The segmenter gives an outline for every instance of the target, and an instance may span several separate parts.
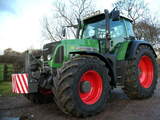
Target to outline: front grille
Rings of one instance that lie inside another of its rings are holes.
[[[64,57],[64,47],[62,46],[60,46],[57,51],[55,57],[55,63],[63,63]]]
[[[60,42],[54,42],[46,44],[43,46],[43,57],[44,61],[47,61],[47,56],[50,55],[52,56],[54,51],[56,47]]]

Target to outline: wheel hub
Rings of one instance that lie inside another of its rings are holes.
[[[139,78],[141,86],[144,88],[149,88],[152,84],[154,76],[154,66],[152,60],[149,56],[142,56],[139,62],[138,67],[139,71],[138,69],[139,74]]]
[[[89,81],[84,81],[80,83],[80,92],[85,93],[89,92],[91,88],[91,85]]]
[[[100,99],[102,92],[103,88],[103,84],[102,79],[99,73],[93,70],[89,70],[85,72],[82,76],[80,80],[79,87],[79,94],[82,101],[84,103],[89,105],[94,104]]]

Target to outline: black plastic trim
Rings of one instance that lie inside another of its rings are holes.
[[[64,59],[64,46],[60,46],[57,50],[56,52],[55,59],[55,63],[59,64],[62,63],[63,63]]]

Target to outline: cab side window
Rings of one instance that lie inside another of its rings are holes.
[[[133,27],[131,23],[132,22],[126,21],[125,20],[127,30],[128,32],[128,36],[135,36],[133,31]]]
[[[119,20],[121,21],[111,21],[110,31],[111,37],[112,39],[117,38],[122,38],[127,37],[126,32],[125,25],[123,20]]]
[[[113,47],[125,41],[125,39],[127,36],[127,34],[124,20],[114,21],[111,20],[110,29],[111,40],[110,43],[110,48],[111,50],[115,48]]]

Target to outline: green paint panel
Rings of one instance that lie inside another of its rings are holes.
[[[55,58],[57,51],[59,47],[64,46],[64,61],[62,62],[68,61],[70,59],[71,55],[69,54],[70,52],[79,51],[90,51],[99,52],[99,45],[98,40],[90,39],[74,39],[72,40],[62,40],[61,42],[56,48],[52,57],[52,60],[50,61],[48,61],[49,66],[53,67],[54,68],[58,68],[62,66],[64,64],[59,64],[55,63]]]
[[[120,42],[117,48],[116,49],[116,59],[119,60],[125,60],[125,56],[127,51],[128,45],[130,41],[125,41],[121,43]]]
[[[62,66],[64,62],[69,60],[71,56],[70,52],[79,51],[93,51],[99,53],[100,49],[99,51],[99,42],[98,40],[90,39],[76,39],[72,40],[62,40],[60,44],[57,45],[53,54],[52,59],[51,61],[45,61],[49,66],[54,68],[58,68]],[[127,51],[128,45],[130,42],[130,40],[126,40],[128,41],[119,42],[115,47],[114,45],[114,49],[111,52],[111,53],[116,55],[116,59],[119,60],[125,60],[125,56]],[[62,47],[60,46],[64,46],[64,59],[63,63],[59,64],[58,65],[55,61],[55,57],[59,47]]]

